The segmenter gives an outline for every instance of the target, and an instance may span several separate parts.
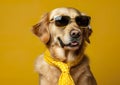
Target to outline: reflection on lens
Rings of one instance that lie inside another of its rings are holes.
[[[55,18],[55,22],[56,26],[62,27],[60,26],[65,26],[69,23],[70,17],[66,16],[59,16]]]

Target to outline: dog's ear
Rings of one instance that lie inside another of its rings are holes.
[[[88,28],[84,28],[83,35],[84,35],[84,39],[89,43],[90,43],[89,37],[92,33],[92,30],[90,26],[86,27]]]
[[[34,25],[32,30],[34,34],[38,36],[43,43],[47,44],[50,38],[49,27],[48,29],[49,23],[49,13],[47,13],[44,15],[43,16],[38,24]]]

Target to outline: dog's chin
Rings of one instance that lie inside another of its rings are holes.
[[[69,50],[74,51],[79,49],[79,46],[72,47],[68,46],[64,46],[65,51],[66,50]]]

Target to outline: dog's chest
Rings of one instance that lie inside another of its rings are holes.
[[[46,68],[47,72],[47,73],[42,74],[41,81],[45,82],[49,83],[45,85],[58,85],[58,82],[61,72],[59,69],[53,66],[49,65],[48,68],[47,70]],[[78,80],[80,75],[81,75],[82,72],[80,72],[79,68],[74,68],[73,70],[72,68],[70,72],[73,79],[76,84]]]
[[[61,72],[57,67],[50,65],[45,61],[44,60],[43,56],[42,56],[38,57],[38,58],[36,62],[36,71],[40,73],[40,82],[41,84],[39,85],[58,85],[58,82]],[[79,65],[77,67],[71,68],[70,73],[75,83],[77,83],[77,82],[79,78],[85,70],[84,69],[84,64],[83,66]]]
[[[47,84],[44,85],[57,85],[58,84],[58,80],[61,73],[59,69],[53,66],[50,66],[50,64],[46,70],[47,70],[46,73],[43,72],[43,73],[41,73],[41,79],[40,80],[41,80],[41,83],[43,82],[44,83],[44,82],[47,82]],[[42,85],[43,85],[43,84]]]

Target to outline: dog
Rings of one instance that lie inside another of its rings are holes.
[[[35,25],[34,25],[32,30],[34,34],[40,38],[40,39],[46,46],[49,51],[52,58],[60,62],[67,63],[71,62],[75,62],[76,60],[80,60],[75,65],[70,68],[70,74],[74,82],[74,85],[97,85],[96,81],[90,69],[89,64],[89,60],[87,56],[84,53],[87,43],[91,43],[90,42],[89,38],[92,32],[92,30],[90,26],[90,21],[91,17],[86,15],[78,10],[74,8],[68,7],[60,7],[62,8],[57,8],[50,12],[43,15],[40,21],[40,22]],[[61,74],[61,70],[57,67],[48,63],[44,58],[45,54],[43,52],[43,54],[39,56],[36,60],[35,65],[35,70],[39,73],[40,79],[39,78],[40,84],[38,85],[58,85],[59,78]],[[71,84],[67,84],[67,83],[64,85],[73,85]]]

